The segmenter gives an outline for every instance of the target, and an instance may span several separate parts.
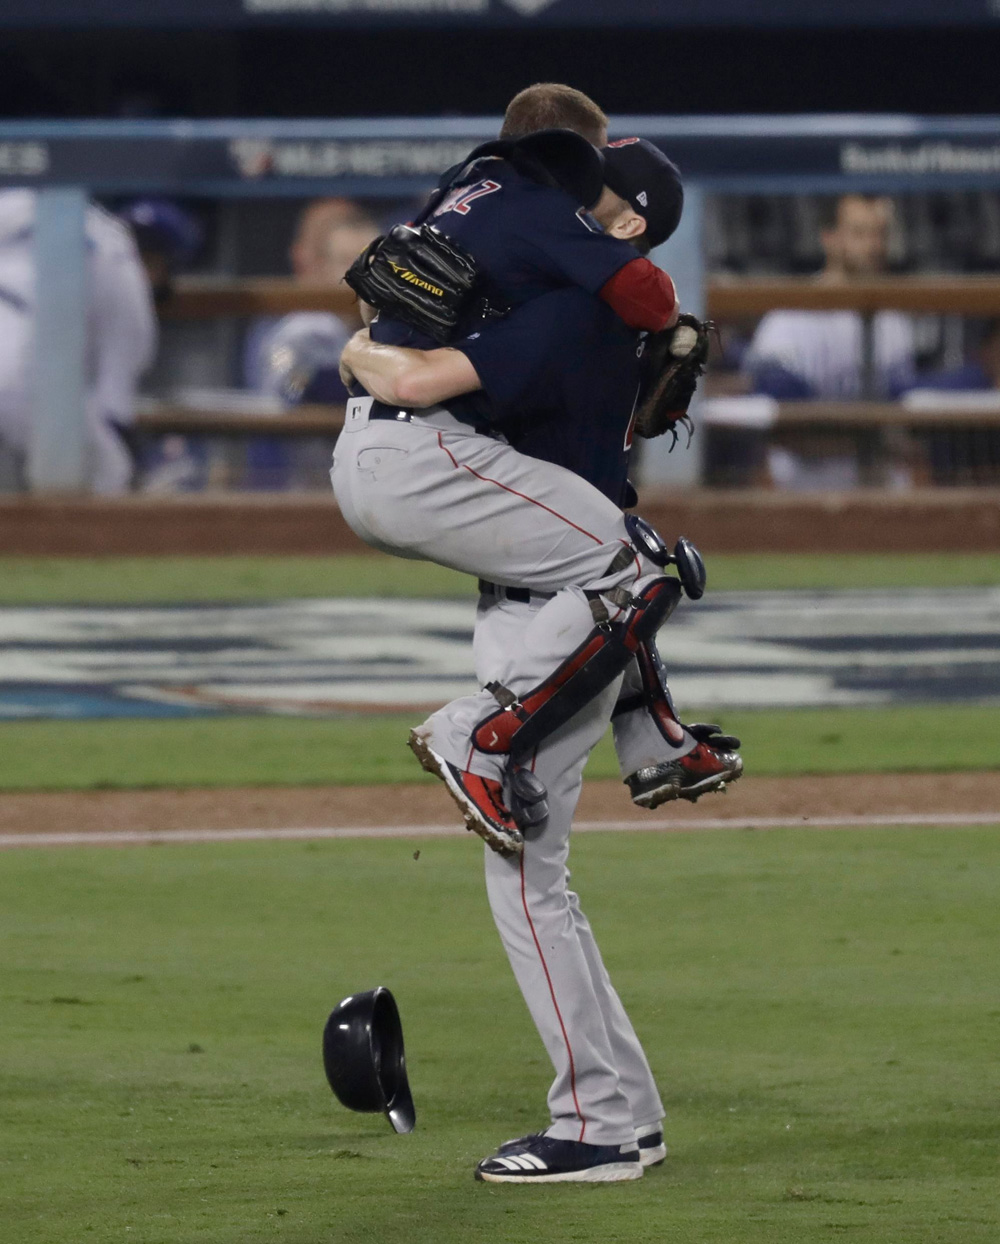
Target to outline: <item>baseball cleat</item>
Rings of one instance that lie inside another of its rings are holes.
[[[582,1182],[621,1182],[641,1178],[644,1172],[636,1142],[619,1145],[601,1146],[574,1141],[553,1139],[543,1134],[505,1143],[496,1153],[482,1160],[476,1168],[475,1177],[479,1181],[502,1183]]]
[[[429,733],[418,728],[410,731],[408,744],[424,770],[440,778],[460,810],[467,828],[476,833],[495,851],[502,856],[519,856],[523,849],[523,837],[504,801],[501,783],[463,770],[449,762],[432,749],[428,741]]]
[[[729,783],[738,779],[743,774],[743,760],[736,750],[741,744],[734,736],[720,735],[716,726],[700,725],[685,727],[699,741],[691,752],[678,759],[639,769],[625,779],[636,806],[652,809],[679,797],[695,803],[701,795],[716,791],[724,791]]]
[[[652,810],[667,802],[675,800],[679,797],[681,777],[677,761],[671,761],[652,766],[643,767],[626,777],[625,782],[629,789],[632,801],[637,806]]]
[[[651,1124],[636,1129],[636,1134],[640,1160],[641,1164],[644,1168],[661,1165],[667,1155],[667,1148],[663,1140],[662,1126],[658,1124]]]

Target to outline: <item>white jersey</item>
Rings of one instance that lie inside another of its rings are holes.
[[[862,317],[853,311],[813,311],[779,310],[765,314],[756,330],[745,359],[745,366],[753,372],[768,364],[775,364],[807,383],[818,398],[827,399],[853,399],[861,396],[862,350]],[[903,386],[913,370],[915,345],[912,321],[898,312],[879,312],[874,320],[874,365],[876,389],[883,396]]]
[[[104,210],[92,205],[87,210],[85,226],[88,276],[85,408],[90,435],[91,485],[96,492],[117,492],[126,489],[131,471],[129,459],[109,424],[132,422],[137,382],[156,354],[157,327],[149,281],[128,228]],[[0,438],[17,453],[25,454],[29,441],[34,341],[35,282],[34,233],[36,198],[34,190],[18,189],[0,191]]]

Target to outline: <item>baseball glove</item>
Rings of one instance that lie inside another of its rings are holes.
[[[373,241],[355,261],[345,275],[345,280],[361,299],[389,317],[403,321],[441,343],[447,342],[469,310],[478,291],[479,277],[473,257],[432,226],[425,224],[416,227],[401,225]]]
[[[710,334],[715,325],[710,321],[701,322],[693,315],[682,313],[674,327],[649,336],[643,358],[643,397],[635,417],[635,433],[648,439],[670,432],[673,437],[672,449],[677,442],[679,425],[687,426],[689,441],[692,428],[687,412],[699,378],[704,372],[709,350]]]

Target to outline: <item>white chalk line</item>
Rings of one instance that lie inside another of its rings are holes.
[[[0,833],[0,849],[76,846],[130,846],[263,841],[304,841],[348,839],[454,837],[462,836],[462,827],[453,823],[424,825],[272,828],[80,831],[41,833]],[[573,832],[675,832],[717,830],[768,830],[790,828],[829,829],[859,828],[1000,826],[1000,811],[979,813],[901,814],[854,816],[805,816],[661,820],[653,821],[612,820],[575,822]]]

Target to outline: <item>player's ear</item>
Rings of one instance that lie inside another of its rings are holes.
[[[628,241],[634,241],[646,232],[647,224],[645,218],[637,214],[629,207],[623,211],[608,230],[609,233],[618,238]]]

